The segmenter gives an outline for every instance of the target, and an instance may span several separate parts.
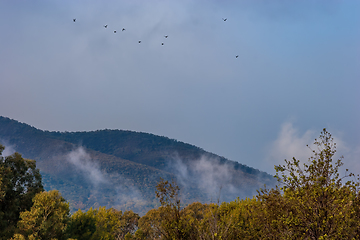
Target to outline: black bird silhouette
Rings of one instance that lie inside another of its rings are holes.
[[[74,23],[76,20],[76,18],[74,18],[73,21]]]
[[[166,38],[168,38],[168,35],[163,36]]]
[[[104,25],[104,28],[107,28],[108,26],[109,25]]]
[[[222,18],[223,21],[227,21],[227,18]]]
[[[161,43],[161,45],[164,45],[164,43]]]
[[[123,28],[122,27],[122,31],[125,31],[127,29]]]
[[[114,30],[114,33],[116,33],[116,30]]]
[[[237,58],[240,56],[238,55],[234,56]]]
[[[140,45],[141,41],[141,40],[139,40],[138,42]]]

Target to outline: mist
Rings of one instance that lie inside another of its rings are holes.
[[[295,124],[291,121],[286,121],[281,126],[277,138],[268,145],[266,149],[266,156],[264,160],[264,164],[262,169],[267,169],[267,172],[271,174],[275,174],[274,165],[281,165],[285,164],[285,159],[290,160],[294,157],[301,162],[301,165],[308,162],[309,158],[313,155],[312,150],[318,148],[313,144],[314,140],[319,138],[320,133],[323,129],[312,129],[302,130]],[[354,174],[360,174],[360,165],[359,160],[360,146],[356,142],[352,143],[345,139],[344,138],[344,134],[340,131],[334,130],[331,128],[327,128],[327,131],[330,132],[336,144],[336,152],[332,159],[334,163],[340,158],[344,164],[344,166],[340,168],[340,175],[344,175],[346,168],[350,169]]]
[[[187,192],[189,190],[194,190],[200,193],[199,195],[204,195],[202,199],[207,199],[207,202],[211,202],[234,201],[237,197],[241,198],[252,197],[261,186],[254,184],[247,174],[240,171],[236,171],[233,164],[229,163],[221,163],[220,158],[212,158],[204,155],[199,158],[191,161],[186,161],[177,156],[170,160],[168,167],[176,176],[180,188],[183,188],[183,192]],[[260,180],[261,176],[257,176],[255,174],[251,177],[259,177],[255,180]]]
[[[2,156],[4,157],[9,156],[16,152],[15,147],[14,149],[13,145],[10,144],[6,141],[2,139],[0,139],[0,144],[4,146],[5,148],[3,152],[2,151]]]
[[[66,158],[68,162],[72,164],[76,169],[80,170],[85,177],[95,186],[93,187],[98,187],[100,183],[101,184],[107,184],[110,182],[106,179],[105,175],[106,173],[101,172],[101,171],[98,164],[92,160],[89,154],[85,151],[83,147],[80,147],[68,153]]]
[[[90,195],[94,202],[94,207],[102,206],[113,207],[122,210],[126,210],[136,205],[141,205],[145,203],[144,199],[139,189],[134,186],[131,181],[116,173],[109,173],[101,169],[100,166],[83,147],[79,147],[65,155],[65,159],[73,166],[76,173],[80,173],[85,180],[90,184]],[[115,196],[103,199],[104,194],[110,196]]]

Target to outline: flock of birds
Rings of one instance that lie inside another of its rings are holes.
[[[108,25],[107,24],[102,27],[107,28],[108,28]],[[127,30],[124,28],[121,29],[122,32]],[[115,35],[117,32],[117,30],[112,31],[114,32]],[[75,19],[74,17],[73,22],[76,22],[76,18]],[[138,41],[139,45],[142,41],[140,40]],[[168,38],[168,35],[163,36],[166,38]],[[164,42],[162,42],[161,45],[164,45]]]
[[[222,19],[225,23],[227,20],[227,18],[222,18]],[[108,25],[107,24],[102,27],[107,28],[108,28]],[[121,31],[122,31],[122,32],[127,30],[124,28],[123,27]],[[73,22],[76,22],[76,18],[73,18]],[[168,37],[168,35],[166,35],[163,37],[167,39]],[[112,31],[114,32],[115,35],[117,32],[117,30]],[[139,45],[142,41],[140,40],[138,41]],[[238,58],[239,56],[240,55],[236,55],[235,58]],[[161,44],[163,47],[164,43],[164,42],[162,42]]]

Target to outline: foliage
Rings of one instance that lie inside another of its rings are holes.
[[[28,239],[65,239],[65,231],[69,217],[69,205],[66,201],[60,194],[57,190],[51,190],[53,191],[37,193],[33,200],[34,203],[30,211],[25,211],[20,214],[21,219],[18,223],[19,232]]]
[[[360,239],[360,214],[359,177],[346,171],[345,175],[341,177],[342,158],[333,161],[336,151],[336,146],[330,133],[324,129],[314,143],[315,150],[307,163],[302,164],[295,158],[285,161],[284,165],[275,166],[279,185],[271,189],[260,189],[256,197],[215,204],[206,204],[195,202],[186,206],[180,200],[180,188],[175,181],[161,180],[156,187],[156,193],[160,206],[150,210],[142,217],[132,211],[122,211],[111,208],[100,207],[96,209],[91,208],[85,212],[79,210],[69,217],[69,206],[57,191],[42,192],[41,179],[34,161],[25,160],[17,153],[6,158],[1,157],[0,174],[0,205],[3,209],[0,213],[1,224],[5,227],[6,217],[17,224],[18,229],[9,225],[2,232],[8,235],[16,231],[12,239],[24,240],[29,239],[97,239],[111,240],[130,239],[138,240],[149,239],[211,239],[215,240],[226,239]],[[9,203],[9,209],[4,208],[5,201]],[[32,198],[30,193],[34,196],[33,203],[28,201]],[[0,153],[5,149],[0,144]],[[16,214],[22,219],[16,221]],[[22,206],[21,212],[15,208]],[[25,205],[19,205],[23,200]]]
[[[179,189],[175,183],[162,180],[158,185],[157,195],[161,204],[160,208],[151,210],[139,220],[139,229],[134,236],[140,239],[271,239],[359,239],[360,220],[359,177],[343,183],[343,179],[356,176],[347,172],[342,178],[339,173],[339,169],[342,165],[341,158],[333,164],[333,158],[336,151],[336,146],[330,134],[324,129],[320,136],[319,140],[315,140],[316,149],[307,163],[300,167],[300,161],[294,158],[290,161],[285,160],[285,165],[276,166],[278,180],[281,186],[271,189],[260,189],[258,194],[255,198],[242,200],[238,199],[229,203],[215,204],[205,204],[197,203],[182,209],[178,197]]]
[[[41,176],[38,169],[36,169],[35,161],[24,159],[19,153],[15,153],[9,156],[3,157],[2,153],[5,148],[0,144],[0,239],[8,239],[13,235],[16,225],[19,220],[20,212],[29,210],[32,205],[32,199],[35,195],[43,190],[41,180]]]
[[[162,218],[161,220],[160,210],[158,209],[150,209],[144,216],[139,219],[138,225],[139,229],[135,232],[135,235],[136,239],[161,239],[162,234],[161,223]]]
[[[67,228],[67,234],[73,238],[79,240],[90,240],[96,230],[96,219],[92,211],[92,209],[90,209],[90,210],[86,212],[81,212],[83,211],[79,210],[72,215]]]
[[[140,216],[132,211],[133,210],[127,211],[126,211],[120,216],[119,221],[120,219],[119,224],[117,229],[115,232],[115,238],[118,239],[126,239],[126,235],[128,239],[129,238],[135,233],[138,228],[138,222],[140,218]]]
[[[351,239],[357,236],[357,230],[359,226],[358,216],[356,212],[357,207],[355,203],[359,199],[358,190],[359,182],[351,180],[343,183],[344,177],[351,177],[355,175],[348,174],[340,178],[339,169],[343,164],[340,158],[334,164],[333,159],[336,152],[336,146],[330,133],[323,129],[318,140],[316,138],[314,144],[317,150],[312,150],[313,154],[308,163],[304,163],[300,168],[300,161],[294,158],[291,161],[285,160],[286,165],[275,166],[277,173],[276,177],[282,183],[282,187],[269,192],[264,192],[258,197],[264,204],[266,211],[270,217],[268,232],[270,236],[278,236],[275,238],[292,239],[296,238],[313,239]]]
[[[123,212],[112,208],[108,209],[104,207],[99,207],[98,209],[94,209],[90,208],[87,212],[83,212],[80,210],[74,213],[71,218],[68,229],[68,236],[75,239],[80,240],[95,240],[99,239],[110,240],[115,240],[124,239],[127,234],[133,235],[137,229],[138,221],[140,216],[132,211],[127,211]]]
[[[188,232],[184,230],[186,230],[188,224],[182,216],[181,212],[181,208],[179,194],[180,189],[174,180],[171,182],[161,179],[157,186],[156,197],[159,199],[161,206],[159,209],[161,218],[162,219],[161,224],[161,231],[165,239],[188,239]]]

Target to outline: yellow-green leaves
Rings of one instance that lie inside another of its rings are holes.
[[[69,219],[69,205],[57,190],[51,190],[53,191],[39,193],[35,196],[33,200],[34,204],[29,211],[25,211],[20,214],[21,219],[18,223],[19,232],[29,239],[63,239],[67,223]]]
[[[315,144],[317,150],[313,150],[313,155],[305,165],[301,168],[298,160],[294,158],[291,161],[285,160],[285,165],[275,166],[277,172],[276,176],[282,185],[282,195],[276,194],[278,201],[283,201],[283,206],[281,210],[276,209],[274,201],[269,201],[272,197],[273,192],[263,194],[259,196],[268,210],[277,212],[278,216],[274,215],[279,227],[279,238],[286,236],[293,238],[297,238],[302,237],[312,239],[349,239],[355,236],[359,225],[352,199],[358,199],[357,182],[348,181],[343,185],[339,173],[339,169],[343,164],[340,158],[334,163],[332,159],[336,151],[336,145],[333,141],[331,134],[324,129],[321,133],[319,139],[315,139]],[[347,176],[353,176],[352,173]]]

